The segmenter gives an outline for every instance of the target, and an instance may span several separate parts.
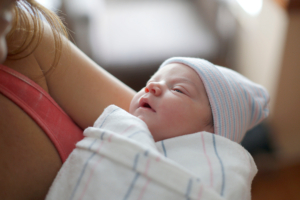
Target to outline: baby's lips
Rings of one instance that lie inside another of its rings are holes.
[[[148,99],[144,97],[141,97],[139,101],[139,106],[137,107],[146,107],[150,109],[154,112],[156,112],[150,104]]]

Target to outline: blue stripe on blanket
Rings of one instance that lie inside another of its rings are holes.
[[[104,138],[105,131],[103,131],[100,138],[101,138],[102,141]]]
[[[136,167],[139,159],[139,152],[135,157],[133,166],[133,170],[136,171]]]
[[[137,134],[142,133],[146,133],[146,135],[147,135],[151,138],[153,138],[153,136],[147,132],[145,131],[139,131],[135,132],[128,136],[128,138],[130,138],[136,135]]]
[[[108,117],[114,112],[120,108],[117,108],[115,109],[110,113],[106,116],[102,123],[99,127],[100,128],[101,128]]]
[[[220,163],[222,172],[222,182],[221,193],[220,193],[222,197],[224,195],[225,181],[225,173],[223,163],[217,151],[216,144],[215,136],[216,135],[212,134],[213,139],[214,149]]]
[[[88,148],[90,151],[92,147],[97,140],[97,137],[91,144]]]
[[[190,200],[190,197],[189,197],[193,183],[192,177],[191,179],[190,177],[188,184],[186,193],[185,197],[186,195],[187,200]]]
[[[75,187],[72,192],[70,199],[71,200],[73,199],[79,185],[84,174],[87,167],[88,162],[91,160],[94,155],[96,155],[95,151],[94,153],[91,154],[91,155],[87,160],[84,165],[83,169],[82,169],[79,177],[76,183]]]
[[[164,156],[167,157],[167,153],[166,150],[163,139],[161,142],[164,153]]]
[[[127,200],[130,195],[135,184],[140,174],[138,173],[136,173],[134,178],[130,185],[130,187],[129,187],[127,192],[123,199],[123,200]]]

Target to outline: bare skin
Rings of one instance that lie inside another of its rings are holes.
[[[43,71],[47,71],[54,58],[54,42],[52,33],[49,27],[46,27],[43,40],[33,54],[21,60],[6,60],[3,64],[25,75],[34,81],[47,91],[68,115],[83,129],[93,124],[96,119],[102,112],[104,108],[111,104],[115,104],[127,110],[129,109],[130,102],[135,92],[109,74],[86,56],[70,42],[65,39],[62,51],[61,58],[57,67],[49,76],[44,76]],[[62,164],[59,155],[49,139],[36,123],[23,111],[7,98],[0,94],[0,175],[1,179],[0,184],[0,199],[44,199],[50,186]],[[21,33],[16,33],[15,38],[23,37]]]

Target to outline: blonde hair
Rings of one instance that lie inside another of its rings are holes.
[[[20,0],[15,3],[14,9],[14,18],[10,32],[7,35],[7,41],[12,41],[16,31],[20,31],[22,35],[20,43],[15,48],[9,48],[7,59],[14,60],[21,59],[26,57],[33,53],[39,44],[43,36],[44,32],[44,25],[43,21],[46,21],[50,25],[54,37],[55,53],[54,59],[52,65],[48,71],[43,73],[46,74],[58,64],[60,58],[62,46],[62,38],[63,36],[68,38],[68,33],[66,28],[60,18],[53,12],[33,0]],[[25,51],[29,49],[31,51]]]

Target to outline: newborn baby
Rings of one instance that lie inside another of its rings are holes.
[[[132,100],[130,107],[130,113],[114,105],[108,106],[94,124],[84,131],[85,138],[76,144],[76,148],[71,154],[60,171],[52,186],[46,200],[63,199],[141,199],[145,200],[160,199],[170,199],[174,200],[187,199],[226,199],[230,200],[251,199],[251,182],[257,171],[253,158],[239,143],[245,135],[246,131],[256,125],[268,115],[268,94],[264,88],[230,69],[217,66],[202,59],[192,58],[172,58],[165,61],[158,70],[147,83],[145,88],[138,92]]]

